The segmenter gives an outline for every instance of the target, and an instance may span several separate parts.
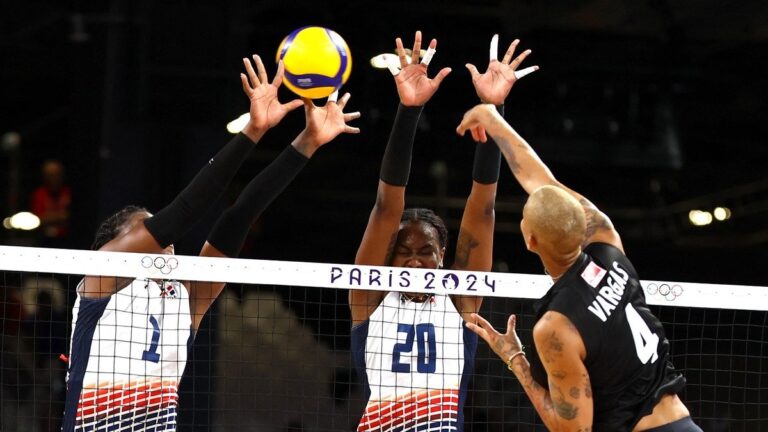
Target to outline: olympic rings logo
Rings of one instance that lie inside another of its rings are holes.
[[[166,258],[161,256],[159,257],[153,258],[149,256],[144,256],[141,261],[141,265],[146,269],[148,269],[152,272],[158,272],[164,275],[168,275],[179,266],[178,259],[174,257]]]
[[[673,301],[677,298],[683,295],[684,291],[681,285],[676,284],[672,285],[665,283],[659,285],[652,283],[647,285],[646,292],[651,295],[655,295],[657,294],[663,297],[669,301]]]

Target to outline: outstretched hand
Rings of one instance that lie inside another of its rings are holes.
[[[501,61],[498,61],[498,35],[494,35],[491,42],[490,61],[486,71],[481,74],[473,64],[468,63],[466,66],[472,77],[473,84],[478,95],[482,102],[497,105],[503,104],[511,89],[518,79],[539,69],[539,66],[532,66],[521,70],[517,70],[520,65],[531,52],[530,48],[511,60],[519,43],[517,38],[510,45]]]
[[[263,63],[259,55],[253,55],[253,59],[256,65],[256,72],[247,58],[242,58],[247,75],[242,73],[240,75],[244,92],[250,100],[250,120],[242,132],[256,142],[266,131],[279,123],[287,113],[301,106],[303,101],[296,99],[284,104],[280,103],[277,97],[277,93],[282,81],[284,70],[282,59],[278,64],[278,69],[273,79],[270,83]]]
[[[508,320],[507,331],[503,334],[495,330],[491,324],[478,314],[473,313],[470,318],[475,322],[466,322],[465,326],[486,341],[493,351],[505,362],[509,360],[511,356],[523,351],[523,346],[515,331],[516,325],[516,315],[511,315]]]
[[[311,99],[303,99],[305,110],[306,124],[305,128],[293,142],[294,147],[307,157],[311,157],[316,150],[342,133],[351,133],[356,134],[360,132],[359,128],[350,126],[346,123],[360,117],[360,112],[344,113],[343,110],[351,96],[348,92],[337,102],[335,99],[336,91],[328,99],[325,105],[321,107],[316,106]]]
[[[428,58],[426,63],[420,62],[421,42],[422,35],[420,31],[416,31],[414,43],[411,56],[411,63],[409,64],[401,38],[396,38],[396,49],[400,64],[400,70],[395,77],[396,86],[401,103],[406,106],[422,106],[434,95],[443,80],[452,70],[448,67],[441,69],[435,77],[431,79],[427,77]],[[436,39],[432,39],[428,47],[434,50],[437,44]]]

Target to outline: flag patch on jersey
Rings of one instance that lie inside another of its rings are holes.
[[[161,293],[161,297],[172,298],[177,298],[179,292],[178,281],[163,281],[163,288]]]
[[[590,262],[582,273],[581,276],[588,284],[596,289],[600,282],[606,274],[606,270],[602,268],[596,264],[591,260]]]

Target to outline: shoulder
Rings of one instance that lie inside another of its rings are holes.
[[[571,320],[565,315],[559,312],[549,310],[543,314],[533,328],[533,336],[538,351],[543,354],[542,361],[564,353],[577,353],[582,360],[586,357],[586,351],[584,342],[578,330]]]
[[[624,251],[612,244],[601,242],[597,242],[589,245],[585,248],[584,252],[600,265],[604,267],[606,271],[615,270],[616,264],[629,270],[631,276],[637,277],[637,273],[628,257],[626,255]]]

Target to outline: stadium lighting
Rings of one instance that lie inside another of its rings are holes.
[[[35,215],[29,212],[20,212],[12,216],[8,217],[3,220],[3,226],[7,229],[15,229],[27,231],[37,229],[40,225],[40,219]]]
[[[725,207],[716,207],[713,212],[714,218],[719,221],[724,221],[730,219],[731,215],[731,211],[729,208]]]
[[[391,62],[399,66],[399,61],[398,57],[394,54],[389,53],[380,54],[375,56],[371,58],[370,63],[372,67],[379,69],[384,69],[388,68],[388,64]]]
[[[691,210],[689,213],[689,220],[692,225],[697,226],[703,226],[711,224],[713,217],[711,213],[707,211],[697,210]]]
[[[226,127],[228,132],[232,134],[236,134],[240,132],[245,126],[248,122],[249,118],[249,113],[244,113],[236,119],[228,123]]]

